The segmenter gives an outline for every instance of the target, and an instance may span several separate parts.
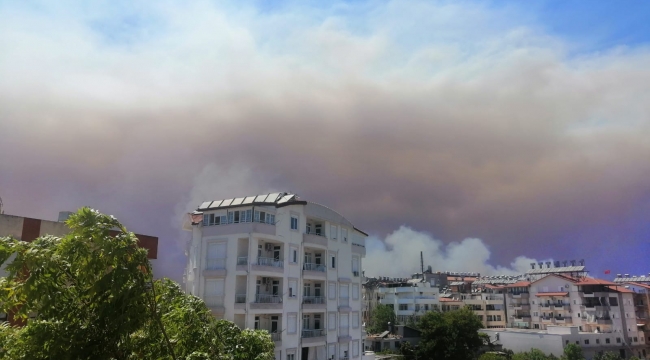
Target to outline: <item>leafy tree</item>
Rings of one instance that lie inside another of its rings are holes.
[[[505,360],[506,358],[506,356],[504,355],[491,352],[488,352],[483,354],[477,359],[480,360]]]
[[[153,281],[146,250],[138,247],[135,235],[129,232],[114,218],[84,207],[66,221],[71,233],[61,238],[46,235],[28,243],[9,238],[0,239],[0,263],[7,263],[8,276],[0,279],[0,312],[13,310],[17,318],[27,322],[23,327],[0,326],[0,359],[194,359],[246,359],[269,360],[273,358],[273,344],[268,333],[249,330],[241,330],[232,323],[214,318],[201,299],[183,293],[178,285],[167,279]],[[116,229],[117,236],[111,236],[110,231]]]
[[[622,360],[622,359],[619,354],[620,353],[612,352],[606,352],[601,355],[602,354],[597,354],[594,358],[594,360]]]
[[[401,343],[400,344],[400,348],[399,350],[401,355],[402,355],[407,359],[414,359],[416,354],[415,348],[413,346],[410,342],[406,341],[405,341]]]
[[[469,360],[474,359],[483,344],[482,340],[479,336],[478,330],[482,327],[482,323],[478,317],[468,308],[466,307],[461,309],[444,313],[438,312],[428,312],[422,317],[420,322],[421,338],[417,352],[418,358],[427,359],[440,359]]]
[[[538,349],[533,348],[531,351],[527,352],[517,353],[513,355],[512,360],[543,360],[558,359],[553,355],[549,355],[548,357],[545,353]],[[552,358],[549,356],[553,356]]]
[[[585,358],[582,349],[579,345],[571,343],[564,347],[564,351],[563,355],[561,359],[564,360],[584,360]]]
[[[370,323],[366,331],[371,334],[376,334],[388,330],[388,323],[395,325],[396,323],[396,316],[394,310],[390,307],[386,305],[381,304],[376,306],[372,314],[370,319]]]

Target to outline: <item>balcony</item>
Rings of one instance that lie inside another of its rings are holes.
[[[551,317],[542,317],[540,318],[542,322],[542,323],[549,324],[554,324],[555,322],[555,318]]]
[[[253,233],[271,235],[276,236],[276,229],[275,224],[272,224],[264,222],[246,222],[244,223],[234,223],[212,226],[203,226],[202,229],[203,236],[215,236],[235,234],[244,234]]]
[[[249,262],[248,261],[248,256],[239,256],[238,258],[237,256],[236,270],[241,271],[246,271]]]
[[[273,340],[276,344],[282,341],[281,333],[277,332],[273,332],[269,331],[269,332],[271,336],[272,342]]]
[[[547,309],[550,309],[552,305],[552,304],[547,303],[544,303],[540,304],[540,307]]]
[[[226,258],[220,258],[216,259],[206,259],[206,267],[203,273],[203,277],[222,277],[226,275]]]
[[[303,243],[311,245],[316,245],[320,247],[327,248],[328,244],[328,240],[325,236],[321,234],[311,233],[304,233],[303,236]]]
[[[272,258],[262,257],[258,257],[258,258],[254,265],[252,266],[253,270],[264,271],[270,272],[283,273],[284,262],[281,260]]]
[[[303,265],[303,275],[307,278],[315,278],[322,279],[326,278],[327,267],[323,264],[306,263],[304,264]]]
[[[325,309],[326,307],[326,298],[321,296],[304,296],[303,299],[303,310]]]
[[[512,292],[514,293],[509,293],[511,294],[513,298],[519,299],[523,298],[527,298],[529,297],[529,293],[525,292]]]
[[[556,318],[555,319],[557,324],[571,324],[572,322],[572,318],[568,317],[558,317]]]
[[[235,297],[235,304],[234,308],[237,309],[244,309],[246,308],[246,304],[247,298],[246,294],[236,294]]]
[[[283,300],[281,296],[268,294],[256,294],[255,298],[255,302],[250,304],[250,309],[267,309],[282,310],[282,302]]]
[[[326,332],[324,329],[303,329],[301,332],[302,344],[313,344],[320,343],[324,346],[327,339]]]

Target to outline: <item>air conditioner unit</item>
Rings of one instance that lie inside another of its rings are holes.
[[[265,246],[265,250],[268,251],[272,251],[273,249],[273,245],[270,243],[266,243]]]

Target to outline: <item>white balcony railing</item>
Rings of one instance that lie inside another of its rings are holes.
[[[212,270],[225,269],[225,267],[226,258],[210,259],[211,258],[207,259],[207,264],[206,269],[208,270]]]
[[[282,303],[282,297],[277,295],[263,294],[257,294],[256,297],[255,302],[258,303]]]
[[[301,337],[304,338],[310,338],[314,337],[325,336],[327,332],[323,329],[303,329],[302,332]]]
[[[283,268],[283,261],[278,259],[262,257],[258,257],[257,265],[267,266],[274,267]]]
[[[205,302],[208,307],[212,307],[223,306],[224,304],[224,296],[222,295],[207,295],[203,298]]]
[[[269,330],[267,331],[270,333],[272,340],[272,341],[276,342],[281,341],[281,333],[277,332],[272,332]]]
[[[303,304],[325,304],[326,302],[326,298],[322,296],[304,296],[303,299]]]
[[[248,256],[237,257],[237,265],[247,265],[248,263]]]
[[[326,266],[322,264],[306,263],[303,266],[304,271],[305,270],[314,271],[326,272]]]
[[[246,294],[236,294],[235,297],[235,303],[245,303],[246,301]]]

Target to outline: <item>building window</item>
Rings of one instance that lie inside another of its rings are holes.
[[[600,344],[600,339],[596,339],[596,344]]]
[[[585,345],[588,345],[589,344],[589,340],[587,339],[585,339],[584,342]]]
[[[330,256],[331,260],[331,264],[330,265],[332,269],[335,269],[336,267],[336,259],[335,255],[331,254]]]
[[[334,282],[330,282],[328,285],[328,295],[329,299],[335,299],[336,297],[336,285]]]
[[[297,331],[297,314],[293,313],[292,314],[288,314],[288,326],[287,333],[291,334],[295,334]]]
[[[408,310],[408,305],[406,304],[399,304],[399,310],[405,311],[403,310]]]
[[[328,329],[331,330],[336,330],[336,313],[334,312],[330,312],[328,315]]]
[[[353,284],[352,287],[352,299],[357,300],[359,299],[359,285],[355,284]]]
[[[565,343],[565,345],[568,345],[569,344],[569,340],[566,340]]]
[[[337,239],[338,232],[337,230],[337,226],[335,225],[331,225],[330,228],[330,239],[335,240]]]
[[[295,353],[287,353],[287,358],[285,359],[290,360],[295,360]]]
[[[610,343],[610,339],[608,338],[606,338],[605,341],[606,344],[609,344]]]
[[[610,296],[609,301],[610,306],[618,306],[618,299],[615,297],[611,297]]]
[[[638,338],[636,337],[634,337],[633,340],[633,342],[638,342]]]
[[[616,340],[617,343],[621,343],[621,338],[619,337],[617,337]]]
[[[343,228],[341,230],[341,237],[343,242],[347,242],[348,240],[348,230]]]
[[[297,280],[289,280],[289,297],[297,297],[296,289],[297,287]]]
[[[291,219],[291,229],[294,230],[298,230],[298,218],[292,216]]]

